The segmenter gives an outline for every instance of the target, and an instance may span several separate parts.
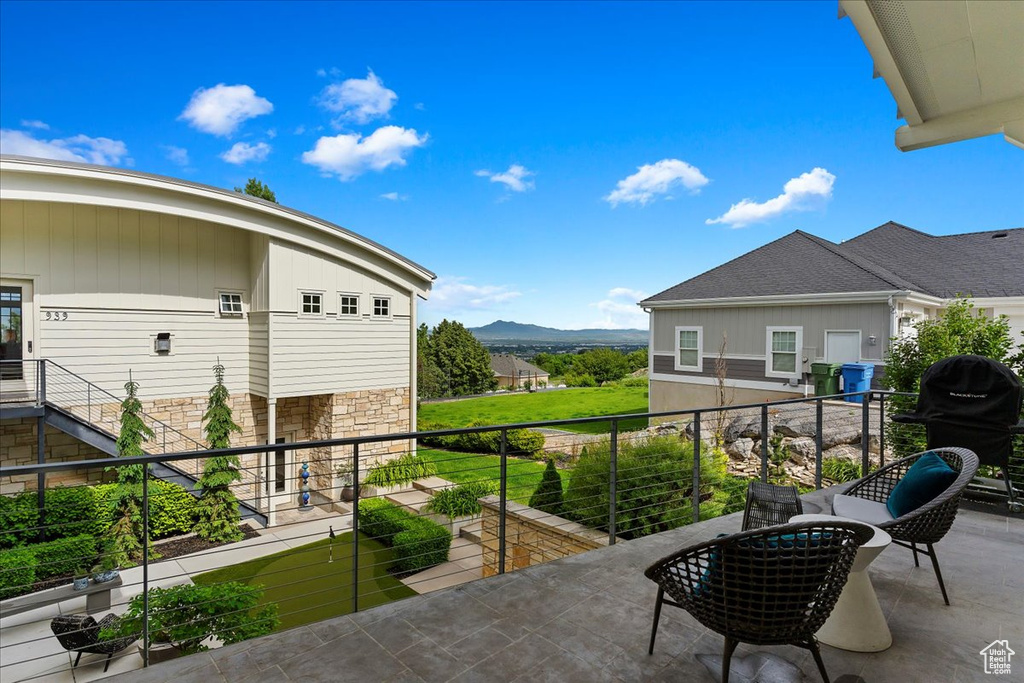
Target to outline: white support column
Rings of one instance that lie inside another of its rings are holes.
[[[276,490],[276,454],[272,451],[267,451],[265,455],[265,470],[268,474],[266,483],[268,506],[268,527],[276,526],[276,513],[275,509],[278,502]],[[276,398],[269,398],[267,402],[267,417],[268,421],[267,434],[268,444],[274,444],[276,440]]]

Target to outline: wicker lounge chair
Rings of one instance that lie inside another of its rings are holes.
[[[725,637],[721,681],[728,683],[731,657],[739,641],[759,645],[796,645],[810,650],[825,683],[829,681],[814,633],[824,624],[839,598],[859,547],[873,536],[874,531],[866,525],[843,521],[817,521],[771,527],[722,537],[681,550],[651,565],[644,574],[659,585],[650,642],[649,653],[653,654],[662,605],[666,604],[684,609],[705,626]]]
[[[780,486],[751,480],[748,487],[742,527],[743,531],[788,523],[792,517],[803,513],[802,503],[797,488],[793,486]]]
[[[866,522],[887,531],[894,543],[913,550],[915,565],[919,566],[918,553],[929,555],[946,605],[950,604],[933,545],[944,537],[954,521],[962,494],[975,475],[979,465],[979,458],[971,450],[949,447],[926,451],[936,454],[958,473],[952,484],[929,502],[895,519],[885,506],[890,494],[912,465],[926,453],[919,453],[895,461],[856,481],[845,493],[834,498],[832,509],[833,514]]]
[[[130,646],[136,640],[135,636],[101,640],[100,633],[102,629],[114,626],[119,618],[110,613],[98,622],[91,616],[82,614],[56,616],[51,622],[51,629],[64,649],[78,653],[73,666],[77,667],[83,653],[107,654],[104,672],[108,669],[112,656]]]

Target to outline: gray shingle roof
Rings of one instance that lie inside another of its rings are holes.
[[[545,376],[549,375],[546,371],[523,360],[512,354],[491,354],[491,366],[495,376],[510,377],[518,378],[520,371],[524,377],[526,376],[531,377],[535,375]]]
[[[1024,228],[933,237],[890,221],[840,245],[798,230],[653,296],[640,303],[681,300],[875,291],[908,290],[948,299],[959,293],[974,296],[1024,296]]]

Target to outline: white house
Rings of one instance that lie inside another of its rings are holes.
[[[790,398],[807,393],[812,362],[874,364],[876,380],[882,373],[890,338],[909,332],[917,319],[936,317],[952,297],[966,295],[988,316],[1006,315],[1018,344],[1024,327],[1024,228],[934,236],[891,222],[838,244],[798,230],[640,302],[650,314],[650,410],[655,411],[679,410],[716,405],[716,361],[725,334],[726,383],[736,404]]]
[[[416,299],[428,297],[434,273],[363,236],[299,211],[223,189],[135,171],[20,157],[1,157],[0,166],[0,293],[7,358],[48,359],[47,400],[84,422],[113,433],[117,406],[94,395],[99,388],[120,398],[130,370],[148,414],[168,424],[171,439],[201,439],[201,417],[217,360],[225,366],[235,417],[244,430],[235,446],[409,431],[415,426]],[[245,462],[251,499],[270,512],[280,502],[293,503],[298,465],[290,455]],[[33,416],[19,417],[11,402],[19,380],[9,369],[3,379],[6,402],[0,416],[0,461],[7,465],[35,460]],[[312,453],[313,489],[325,496],[334,483],[330,453]],[[82,457],[90,448],[75,448],[48,426],[61,446],[46,449],[50,458]],[[33,483],[1,482],[8,493]],[[396,442],[383,450],[397,452],[408,445]],[[86,392],[90,393],[88,415],[82,411]],[[19,378],[30,390],[31,377]]]

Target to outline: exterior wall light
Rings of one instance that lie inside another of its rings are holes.
[[[163,332],[157,334],[154,344],[154,349],[157,354],[169,354],[171,350],[171,344],[170,333]]]
[[[876,335],[869,335],[868,338],[868,343],[873,346],[877,344],[877,339]]]

